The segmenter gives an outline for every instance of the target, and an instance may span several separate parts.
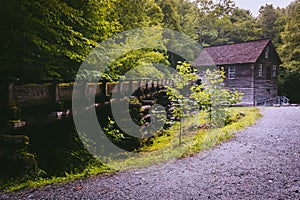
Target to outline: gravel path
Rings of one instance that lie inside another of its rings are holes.
[[[207,152],[196,155],[191,157],[169,162],[160,166],[153,166],[149,168],[133,171],[119,173],[112,175],[95,177],[84,180],[80,180],[61,186],[47,186],[42,189],[20,191],[16,193],[0,194],[0,199],[131,199],[235,199],[300,199],[300,107],[286,107],[282,108],[265,108],[262,110],[263,118],[259,120],[257,124],[237,134],[235,138]]]

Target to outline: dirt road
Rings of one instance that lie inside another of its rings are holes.
[[[42,189],[32,190],[28,190],[7,194],[0,194],[0,199],[131,199],[204,199],[300,199],[300,107],[287,107],[283,108],[266,108],[262,109],[263,118],[258,121],[256,125],[249,127],[237,134],[235,138],[209,151],[187,158],[169,162],[160,166],[154,166],[144,169],[119,173],[109,176],[94,177],[86,180],[80,180],[61,186],[47,186]]]

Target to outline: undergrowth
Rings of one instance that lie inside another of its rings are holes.
[[[202,112],[184,120],[182,126],[182,132],[180,140],[179,137],[179,122],[175,123],[170,129],[161,131],[155,137],[148,139],[144,146],[134,153],[126,153],[129,155],[125,155],[126,159],[118,160],[113,160],[104,165],[98,162],[92,163],[81,172],[79,173],[72,173],[59,177],[55,176],[48,178],[43,177],[41,171],[41,175],[32,179],[0,179],[0,191],[13,191],[25,188],[33,188],[55,183],[57,184],[64,183],[71,180],[89,177],[96,174],[115,172],[115,171],[146,167],[155,164],[160,164],[171,160],[185,157],[213,147],[233,137],[236,132],[255,123],[256,121],[261,115],[258,108],[246,107],[228,108],[229,116],[230,116],[226,121],[227,125],[221,128],[212,128],[208,126],[204,112]]]

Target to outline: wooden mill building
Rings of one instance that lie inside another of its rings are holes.
[[[274,98],[278,95],[278,87],[277,76],[278,66],[282,63],[275,48],[270,39],[260,40],[231,44],[207,47],[201,53],[192,65],[196,67],[211,66],[215,65],[219,68],[224,68],[226,77],[224,81],[225,85],[228,89],[235,89],[243,94],[241,104],[246,105],[255,105],[263,99]]]

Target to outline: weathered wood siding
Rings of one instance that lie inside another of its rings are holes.
[[[226,86],[230,89],[235,89],[243,94],[241,104],[246,105],[255,105],[255,103],[258,99],[267,98],[272,98],[278,96],[278,80],[277,82],[278,67],[280,64],[280,60],[279,60],[274,47],[270,43],[264,50],[260,56],[257,62],[253,64],[247,64],[229,65],[223,66],[225,71],[225,75],[226,77],[224,81]],[[233,66],[235,67],[235,79],[229,79],[228,68]],[[259,65],[262,65],[262,72],[261,76],[259,76]],[[266,58],[266,51],[268,51],[268,55]]]
[[[278,96],[278,80],[277,82],[278,66],[280,65],[280,61],[277,58],[277,56],[274,48],[272,48],[269,44],[269,54],[267,58],[266,59],[265,54],[266,48],[263,52],[255,65],[254,78],[254,100],[260,99],[263,98],[270,98]],[[259,65],[262,64],[262,76],[259,76]],[[273,70],[273,66],[277,66],[276,67],[275,73]]]
[[[246,105],[253,105],[254,103],[254,98],[253,100],[254,94],[254,84],[253,79],[254,81],[254,75],[253,71],[254,69],[254,65],[252,64],[239,64],[241,65],[236,65],[224,66],[225,74],[226,77],[224,81],[226,87],[230,89],[234,89],[242,93],[243,94],[242,99],[240,103]],[[229,79],[228,76],[228,68],[232,66],[236,67],[235,68],[235,79]]]

